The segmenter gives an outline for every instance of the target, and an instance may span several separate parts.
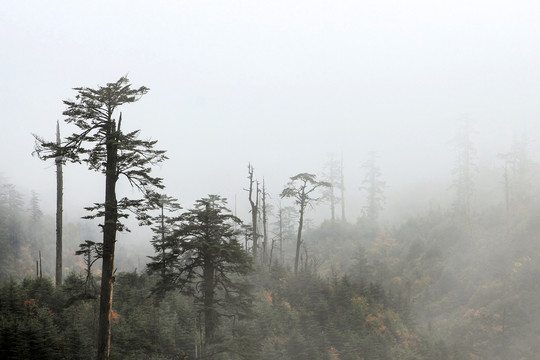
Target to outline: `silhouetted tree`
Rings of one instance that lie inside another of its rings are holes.
[[[340,189],[342,176],[341,171],[342,170],[339,162],[335,160],[333,154],[332,154],[329,161],[324,165],[323,174],[323,179],[330,184],[324,192],[324,195],[328,200],[330,204],[331,214],[331,221],[334,222],[336,218],[336,204],[342,201],[335,193],[336,189]]]
[[[271,209],[271,205],[267,203],[267,198],[268,194],[266,191],[265,183],[263,177],[263,182],[261,196],[261,209],[262,213],[263,235],[263,243],[262,247],[263,253],[263,263],[267,263],[270,257],[268,253],[268,216]],[[272,250],[270,248],[270,253]]]
[[[524,133],[521,138],[516,137],[509,152],[497,156],[504,161],[504,187],[507,235],[511,228],[512,223],[517,219],[514,215],[527,213],[527,207],[534,196],[531,192],[531,177],[531,168],[532,162],[529,158],[528,153],[528,143],[526,134]]]
[[[292,206],[283,206],[280,200],[276,223],[275,221],[273,224],[274,226],[273,235],[274,233],[274,241],[278,241],[279,252],[280,254],[279,259],[282,264],[285,260],[284,254],[285,252],[284,245],[288,240],[292,240],[296,234],[295,233],[296,229],[294,223],[296,220],[296,216],[297,210]]]
[[[173,234],[177,214],[175,213],[181,209],[177,199],[166,195],[152,192],[147,197],[148,206],[145,210],[146,218],[141,219],[143,224],[152,226],[151,228],[155,235],[153,237],[151,242],[157,255],[154,257],[149,257],[153,262],[165,265],[164,259],[167,255],[166,250],[168,246],[169,237]],[[158,215],[150,216],[150,210],[158,210]],[[164,266],[161,270],[161,277],[165,275],[166,268]]]
[[[41,209],[39,204],[40,202],[39,195],[34,190],[31,192],[30,205],[30,216],[32,224],[33,225],[38,225],[41,220],[43,216],[43,213]]]
[[[248,175],[249,183],[248,196],[251,208],[252,224],[252,241],[253,245],[252,252],[254,257],[257,258],[258,254],[258,239],[259,235],[257,231],[257,224],[259,208],[259,183],[254,179],[253,174],[254,170],[252,165],[248,163]]]
[[[119,178],[124,175],[129,183],[144,193],[153,187],[162,188],[162,179],[150,176],[151,166],[166,159],[163,151],[153,149],[156,141],[138,139],[139,130],[128,132],[122,130],[122,113],[115,119],[115,112],[122,105],[135,102],[149,90],[145,86],[133,90],[127,77],[122,77],[117,81],[95,89],[83,87],[75,88],[77,95],[75,99],[63,101],[67,108],[63,114],[67,117],[65,121],[78,127],[80,131],[69,136],[61,146],[36,136],[35,153],[42,159],[62,157],[64,161],[87,164],[89,169],[103,173],[105,177],[105,202],[86,209],[96,212],[87,218],[103,217],[103,252],[98,341],[98,360],[109,359],[112,298],[114,278],[113,274],[116,237],[117,232],[125,229],[119,219],[129,216],[124,210],[134,210],[143,204],[143,200],[134,200],[126,198],[117,201],[116,185]]]
[[[203,317],[204,331],[203,355],[210,359],[214,352],[223,351],[214,346],[218,343],[216,332],[221,316],[242,317],[249,312],[251,300],[248,283],[240,278],[251,271],[251,258],[243,249],[238,240],[241,231],[235,230],[235,224],[240,225],[241,221],[226,208],[226,200],[215,194],[197,201],[195,207],[179,216],[177,228],[167,242],[163,256],[148,264],[149,272],[162,275],[154,291],[159,294],[170,290],[177,289],[194,297],[196,305]],[[162,271],[165,266],[166,272]]]
[[[85,279],[84,295],[94,295],[95,287],[92,271],[92,267],[94,263],[98,260],[102,258],[103,254],[103,243],[96,243],[87,239],[85,242],[79,245],[79,250],[75,251],[75,255],[83,256],[83,261],[85,265],[86,278]]]
[[[28,230],[38,232],[38,229],[30,225],[30,229],[26,229],[24,214],[24,196],[16,189],[15,185],[5,183],[0,185],[0,248],[1,252],[0,261],[0,279],[6,279],[12,276],[20,276],[25,272],[24,261],[20,261],[26,257],[28,261],[31,257],[24,245],[27,239]],[[40,208],[36,208],[36,216],[40,216],[37,212]]]
[[[342,221],[346,223],[345,206],[345,197],[344,192],[345,194],[344,176],[343,155],[341,155],[340,170],[340,182],[339,187],[341,195]]]
[[[43,215],[42,211],[40,208],[40,201],[39,196],[34,190],[31,193],[29,208],[30,216],[30,223],[28,224],[29,238],[33,245],[38,248],[42,247],[41,238],[42,238],[41,234],[42,230],[41,226],[41,222]]]
[[[300,253],[300,249],[302,242],[302,230],[304,223],[304,216],[307,207],[312,205],[321,199],[320,197],[314,197],[316,190],[321,187],[330,187],[329,183],[321,181],[317,181],[316,175],[307,173],[300,173],[292,177],[280,195],[281,198],[292,198],[298,206],[299,220],[296,245],[295,260],[294,271],[297,275]]]
[[[55,274],[56,286],[60,286],[62,283],[62,246],[63,210],[63,170],[62,168],[63,164],[62,155],[55,158],[57,177],[57,189],[56,218],[56,253]],[[56,143],[59,148],[61,145],[61,140],[59,123],[57,120],[56,139]]]
[[[381,171],[375,160],[375,153],[371,153],[369,158],[362,166],[365,170],[365,176],[360,189],[367,191],[367,204],[365,207],[365,214],[368,219],[374,223],[377,221],[380,212],[383,208],[383,204],[385,199],[384,195],[384,191],[386,184],[381,178]]]

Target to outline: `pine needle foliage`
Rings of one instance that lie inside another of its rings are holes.
[[[139,130],[125,132],[122,127],[122,113],[116,114],[120,106],[138,101],[149,89],[145,87],[132,88],[127,77],[121,77],[118,81],[95,88],[79,87],[74,89],[77,93],[75,99],[63,101],[67,108],[64,112],[66,123],[73,125],[79,129],[59,144],[55,141],[47,141],[36,135],[35,155],[44,160],[61,158],[63,162],[84,163],[89,169],[105,174],[105,203],[97,203],[85,209],[93,212],[85,218],[103,217],[103,253],[99,327],[98,336],[98,360],[109,359],[110,349],[110,334],[112,305],[114,260],[116,236],[117,231],[127,230],[119,220],[128,217],[128,212],[139,213],[144,206],[144,199],[135,199],[123,198],[117,201],[116,186],[117,182],[122,176],[133,186],[145,194],[155,188],[163,188],[162,179],[151,175],[151,166],[166,160],[165,151],[153,149],[157,141],[139,139]]]
[[[226,342],[224,338],[217,335],[217,330],[222,318],[233,319],[233,323],[251,315],[251,287],[245,277],[252,271],[252,259],[243,248],[239,241],[241,232],[236,228],[240,228],[241,220],[234,216],[226,206],[226,200],[217,195],[211,195],[197,201],[194,208],[189,210],[178,217],[176,227],[172,235],[167,237],[165,242],[153,243],[157,254],[148,265],[150,273],[161,275],[153,293],[162,294],[171,290],[178,290],[194,298],[194,302],[202,319],[203,335],[201,339],[202,350],[205,355],[211,357],[213,353],[230,351],[223,346]]]

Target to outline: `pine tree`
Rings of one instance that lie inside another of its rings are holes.
[[[65,121],[76,126],[80,131],[71,135],[59,146],[55,141],[49,142],[37,136],[35,152],[41,159],[57,159],[60,155],[66,162],[84,163],[92,170],[105,174],[105,202],[86,208],[94,213],[86,218],[103,217],[103,252],[98,341],[98,360],[109,359],[110,349],[111,313],[114,278],[113,274],[116,237],[117,231],[126,230],[120,220],[128,216],[125,210],[139,208],[143,203],[142,199],[134,199],[123,198],[117,201],[116,186],[120,177],[124,176],[130,184],[144,193],[155,187],[162,188],[162,179],[150,175],[151,170],[150,166],[165,160],[164,151],[154,149],[156,141],[138,139],[139,130],[124,133],[122,126],[122,113],[117,117],[116,112],[120,106],[135,102],[149,91],[145,86],[133,90],[129,81],[125,76],[117,81],[95,89],[85,87],[75,88],[77,95],[75,99],[63,101],[67,108],[63,114],[67,117]]]
[[[315,174],[301,173],[290,178],[290,181],[280,195],[281,198],[293,198],[298,206],[299,218],[296,247],[294,271],[297,275],[300,256],[300,248],[302,244],[302,231],[304,223],[304,217],[307,207],[312,205],[321,199],[318,197],[314,197],[315,191],[321,187],[330,187],[329,183],[321,181],[317,181]]]
[[[56,286],[60,286],[62,283],[62,252],[63,244],[62,246],[63,224],[63,164],[62,157],[59,156],[55,158],[57,177],[57,186],[56,219],[56,253],[55,272]],[[61,146],[60,126],[57,121],[56,140],[57,146]]]
[[[175,289],[194,297],[197,308],[202,317],[204,333],[203,354],[211,359],[213,352],[227,350],[218,348],[219,342],[216,333],[222,316],[240,318],[248,315],[251,301],[248,282],[241,278],[251,272],[252,259],[243,249],[238,240],[240,232],[235,229],[235,224],[242,224],[226,207],[226,200],[216,195],[210,195],[197,201],[194,208],[182,214],[178,219],[177,228],[167,242],[163,256],[155,257],[153,262],[148,264],[149,271],[161,276],[154,291],[159,294]]]
[[[336,195],[335,190],[341,188],[341,182],[342,178],[341,169],[340,163],[336,160],[332,154],[329,161],[324,165],[323,175],[323,179],[331,185],[324,191],[324,196],[328,200],[330,204],[331,216],[331,221],[334,222],[336,218],[336,206],[342,199]]]
[[[156,257],[150,257],[151,260],[156,263],[160,263],[162,267],[160,271],[162,277],[164,277],[167,270],[165,265],[166,263],[165,259],[167,255],[167,243],[173,232],[176,220],[175,213],[181,209],[177,199],[166,195],[153,192],[147,195],[147,207],[145,210],[147,217],[138,216],[142,220],[142,224],[152,226],[151,228],[155,235],[152,238],[151,243],[156,253]],[[151,210],[158,211],[157,215],[151,216],[150,214]]]
[[[365,215],[369,221],[376,224],[380,212],[383,208],[383,204],[385,199],[384,195],[384,191],[386,184],[381,178],[381,171],[375,159],[375,153],[371,153],[369,158],[362,166],[365,170],[365,176],[360,189],[367,191],[367,204],[365,207]]]

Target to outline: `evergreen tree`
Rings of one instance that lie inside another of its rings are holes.
[[[92,267],[94,263],[98,260],[102,258],[103,254],[103,243],[96,243],[87,239],[85,242],[79,245],[79,250],[75,251],[75,255],[83,256],[83,261],[85,265],[86,278],[85,279],[84,292],[80,295],[84,298],[91,297],[95,297],[95,286],[94,279],[92,271]]]
[[[294,270],[295,274],[298,274],[298,269],[300,254],[300,248],[302,244],[302,231],[304,223],[304,218],[305,212],[308,206],[311,206],[321,199],[314,196],[316,190],[321,187],[330,187],[329,183],[321,181],[317,181],[315,174],[301,173],[290,178],[290,181],[280,195],[281,198],[293,198],[298,206],[299,218],[299,222],[297,236]]]
[[[55,274],[56,286],[60,286],[62,283],[62,252],[63,244],[62,246],[63,224],[63,161],[61,156],[55,157],[56,169],[57,190],[56,215],[56,251]],[[56,137],[56,142],[57,146],[61,146],[60,126],[57,120]]]
[[[165,249],[155,249],[162,252],[162,256],[153,257],[154,261],[148,264],[149,272],[161,275],[154,292],[160,293],[175,289],[194,297],[195,303],[202,318],[204,337],[202,349],[204,355],[210,358],[217,352],[229,350],[217,336],[217,331],[221,317],[241,318],[248,315],[251,301],[248,283],[241,277],[251,272],[251,258],[243,249],[238,240],[240,232],[235,229],[235,224],[242,224],[226,207],[226,200],[216,195],[210,196],[197,201],[194,208],[182,214],[178,219],[177,228],[166,242]]]
[[[124,133],[122,126],[122,113],[116,118],[115,114],[119,106],[135,102],[149,90],[144,86],[133,90],[129,81],[125,76],[117,81],[95,89],[83,87],[75,88],[77,95],[75,99],[63,101],[67,108],[63,114],[67,116],[66,122],[74,125],[81,131],[70,135],[60,147],[55,140],[48,142],[36,135],[35,153],[43,160],[62,156],[64,161],[87,164],[89,169],[103,173],[105,177],[105,202],[86,209],[96,212],[88,218],[104,217],[103,228],[103,252],[98,341],[98,360],[109,359],[110,347],[111,315],[114,278],[113,274],[116,237],[117,231],[125,229],[119,219],[128,216],[124,210],[140,207],[144,201],[125,198],[117,200],[116,188],[117,182],[122,175],[126,177],[130,184],[145,193],[152,187],[162,188],[162,179],[150,176],[151,166],[166,159],[163,151],[153,149],[157,141],[138,139],[139,130]]]
[[[14,256],[13,261],[20,255],[20,250],[23,237],[23,233],[21,223],[23,207],[24,206],[23,195],[17,191],[15,185],[11,184],[5,184],[0,195],[7,207],[7,229],[8,243]]]
[[[341,165],[336,159],[335,161],[333,154],[332,154],[329,161],[324,165],[323,174],[323,179],[331,185],[325,189],[324,194],[325,198],[329,201],[330,205],[331,215],[331,221],[334,222],[336,218],[336,204],[343,200],[335,193],[336,189],[341,189],[342,174],[342,170]],[[344,217],[344,212],[342,212],[342,217]]]
[[[34,226],[38,226],[43,216],[43,214],[40,208],[39,203],[39,195],[34,191],[31,192],[30,205],[30,216],[32,224],[30,225]]]
[[[167,255],[167,242],[174,230],[176,219],[173,215],[182,208],[177,201],[177,199],[171,197],[164,194],[160,194],[154,192],[147,194],[147,207],[145,210],[146,215],[140,215],[139,218],[144,225],[150,225],[152,230],[155,234],[152,239],[151,243],[157,255],[154,257],[150,257],[153,262],[162,264],[161,275],[163,277],[166,271],[166,261],[164,261]],[[151,217],[150,212],[151,210],[158,211],[157,215]]]
[[[384,191],[386,184],[381,178],[381,171],[375,160],[375,153],[371,153],[369,158],[362,166],[365,170],[365,176],[360,189],[367,191],[367,204],[365,207],[365,214],[368,220],[376,224],[380,212],[383,208],[383,204],[385,199],[384,195]]]

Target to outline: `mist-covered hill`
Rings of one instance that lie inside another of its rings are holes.
[[[253,286],[253,316],[234,324],[235,334],[228,333],[229,322],[222,323],[223,359],[250,358],[281,359],[464,359],[534,359],[538,352],[540,277],[540,203],[537,190],[538,170],[533,162],[516,157],[522,161],[474,171],[467,212],[459,207],[462,194],[454,188],[441,195],[447,207],[423,208],[416,213],[411,208],[393,225],[379,223],[366,213],[354,221],[343,221],[339,216],[308,226],[303,235],[298,275],[292,273],[298,216],[293,204],[282,209],[281,244],[276,236],[279,222],[271,223],[272,265],[259,265],[251,280]],[[64,287],[55,290],[46,278],[53,273],[53,217],[40,211],[38,193],[25,197],[12,185],[3,183],[0,199],[2,302],[7,331],[17,333],[11,326],[23,326],[18,316],[29,311],[29,301],[40,325],[31,325],[24,331],[61,343],[62,354],[75,354],[72,341],[82,344],[79,349],[92,349],[94,296],[80,298],[80,291],[85,288],[83,259],[73,253],[86,238],[99,236],[94,225],[81,223],[66,225],[65,272],[69,275]],[[141,265],[137,272],[119,273],[115,310],[118,319],[113,328],[113,353],[125,359],[153,354],[154,358],[172,358],[182,353],[195,356],[198,315],[188,296],[173,292],[160,302],[151,296],[156,279],[145,274]],[[130,252],[127,245],[120,254],[133,270],[133,260],[153,253]],[[36,265],[40,251],[44,263],[42,280]],[[27,351],[33,351],[22,334],[18,342]],[[47,311],[56,314],[52,321],[42,314]],[[99,262],[93,269],[99,281]],[[4,337],[4,345],[13,341]],[[72,337],[64,338],[67,331]]]

